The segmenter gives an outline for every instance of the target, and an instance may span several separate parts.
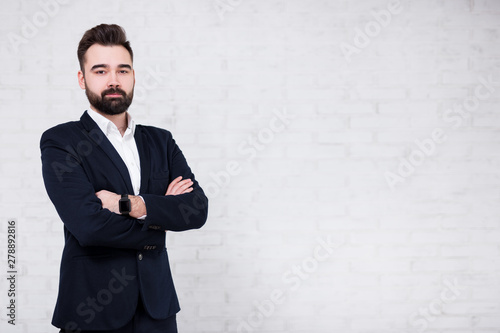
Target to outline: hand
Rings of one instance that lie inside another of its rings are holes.
[[[102,190],[96,193],[96,195],[101,201],[103,209],[107,209],[112,212],[120,215],[119,206],[119,200],[121,199],[121,195],[106,190]],[[129,199],[131,200],[131,211],[129,214],[130,217],[137,218],[147,214],[146,206],[141,198],[137,196],[129,195]]]
[[[107,209],[114,213],[119,214],[120,214],[119,209],[119,201],[121,197],[122,196],[106,190],[102,190],[98,192],[96,192],[96,196],[101,200],[102,206],[103,209]]]
[[[193,190],[192,186],[193,182],[189,179],[182,180],[182,176],[179,176],[170,183],[167,189],[166,196],[169,195],[175,195],[187,193],[191,192]],[[165,230],[166,233],[169,230]]]
[[[169,184],[165,195],[177,195],[191,192],[193,190],[192,186],[194,182],[190,179],[186,179],[182,180],[182,176],[180,176],[176,178]]]

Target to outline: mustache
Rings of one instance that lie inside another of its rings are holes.
[[[126,96],[126,92],[119,88],[111,88],[102,92],[102,97],[104,98],[106,95],[111,94],[119,94],[125,97]]]

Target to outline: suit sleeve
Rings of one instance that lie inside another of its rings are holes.
[[[42,165],[42,173],[47,192],[66,228],[77,240],[81,246],[101,246],[119,248],[143,250],[146,246],[155,246],[159,248],[165,247],[165,233],[153,230],[143,230],[141,224],[135,219],[119,215],[103,208],[100,200],[95,194],[95,190],[82,165],[85,161],[64,141],[64,135],[53,130],[49,130],[43,134],[40,142]]]
[[[145,201],[147,212],[147,216],[143,223],[143,230],[152,229],[157,229],[175,231],[181,231],[200,228],[205,224],[208,213],[208,199],[192,173],[183,154],[171,136],[168,137],[167,144],[167,154],[170,170],[170,181],[181,175],[183,179],[190,178],[193,182],[193,192],[177,195],[167,195],[141,194]]]

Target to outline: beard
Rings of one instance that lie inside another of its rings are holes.
[[[86,88],[85,93],[91,105],[99,111],[105,114],[110,115],[117,115],[126,112],[131,104],[133,99],[133,90],[128,94],[120,88],[111,88],[103,91],[100,96],[89,89],[85,83]],[[116,98],[105,97],[109,94],[119,94],[123,96]]]

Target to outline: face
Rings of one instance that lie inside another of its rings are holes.
[[[94,44],[85,52],[84,72],[78,71],[79,85],[85,91],[90,103],[96,110],[108,115],[115,115],[123,113],[127,110],[132,101],[135,82],[135,73],[132,66],[132,60],[128,51],[122,46],[105,46]]]

